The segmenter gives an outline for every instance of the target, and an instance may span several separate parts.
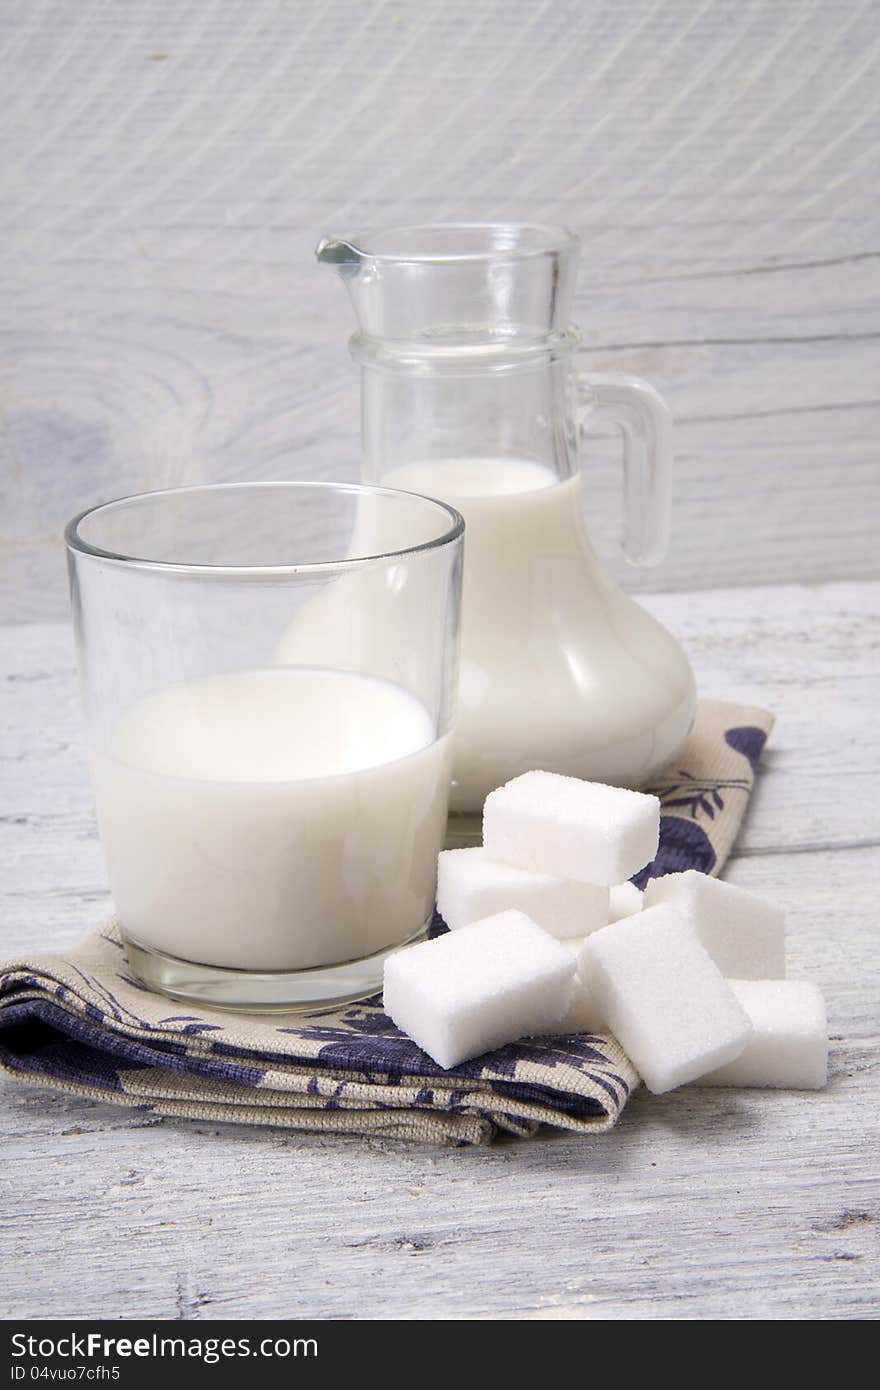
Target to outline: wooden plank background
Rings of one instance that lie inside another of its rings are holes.
[[[671,590],[877,576],[880,260],[877,180],[880,30],[874,0],[397,0],[37,0],[0,2],[0,286],[2,293],[0,392],[0,616],[15,621],[66,613],[60,526],[80,506],[127,491],[210,478],[354,476],[358,457],[358,386],[344,346],[352,320],[343,290],[311,260],[319,233],[406,220],[505,218],[568,222],[585,238],[577,311],[590,366],[641,372],[667,395],[678,421],[674,548],[658,571],[628,571],[616,552],[620,483],[612,440],[599,440],[590,453],[589,522],[605,557],[630,587]]]

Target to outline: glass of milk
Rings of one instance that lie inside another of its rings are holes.
[[[456,687],[463,523],[454,508],[425,497],[378,487],[271,482],[180,488],[125,498],[82,512],[65,531],[96,810],[114,902],[131,968],[145,983],[167,994],[238,1009],[315,1009],[366,996],[380,987],[384,955],[425,932],[434,903],[436,859],[444,837],[450,776],[450,738]]]

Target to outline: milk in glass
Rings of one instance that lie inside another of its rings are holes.
[[[448,736],[437,739],[433,719],[418,699],[391,681],[344,671],[277,666],[222,674],[161,690],[138,701],[119,718],[104,747],[90,752],[99,821],[117,913],[127,935],[143,945],[196,963],[257,971],[289,971],[344,962],[371,954],[416,934],[432,913],[437,853],[445,822],[450,765]]]

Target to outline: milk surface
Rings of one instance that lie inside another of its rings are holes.
[[[448,738],[436,739],[433,721],[419,700],[392,682],[346,672],[277,667],[219,675],[163,690],[132,705],[112,729],[107,748],[89,750],[99,821],[116,910],[124,929],[134,940],[177,957],[205,964],[263,971],[300,969],[355,960],[417,933],[433,908],[437,856],[445,824],[450,763]]]
[[[451,806],[454,811],[478,812],[487,793],[517,774],[535,768],[636,786],[655,773],[686,735],[694,709],[693,679],[683,655],[663,628],[601,572],[584,528],[580,475],[559,482],[556,471],[531,459],[478,457],[415,462],[383,472],[382,485],[436,496],[458,508],[465,520],[461,663]]]

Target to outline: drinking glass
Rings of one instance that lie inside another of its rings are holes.
[[[207,485],[142,494],[100,505],[72,519],[65,532],[92,781],[113,899],[131,970],[146,984],[170,996],[241,1009],[317,1009],[369,995],[380,987],[385,955],[426,932],[434,902],[436,862],[446,823],[457,663],[463,521],[454,508],[425,497],[378,487],[296,482]]]

